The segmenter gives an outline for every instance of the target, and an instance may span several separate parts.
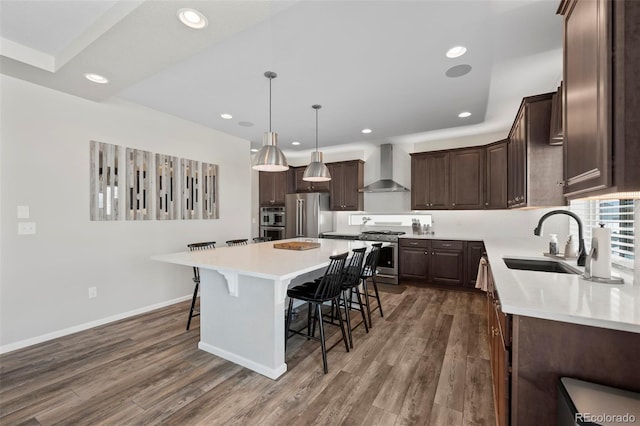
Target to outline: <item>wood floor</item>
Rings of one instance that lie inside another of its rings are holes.
[[[373,315],[373,327],[366,336],[362,325],[354,331],[354,349],[348,354],[343,345],[336,345],[328,354],[329,374],[323,374],[319,343],[299,336],[291,337],[287,351],[288,372],[275,381],[197,349],[200,322],[196,317],[189,332],[184,330],[188,305],[183,303],[0,356],[0,424],[50,425],[54,424],[75,425],[229,424],[246,425],[292,424],[349,425],[495,425],[485,313],[485,299],[483,295],[407,286],[405,292],[381,292],[385,317],[381,319],[378,310]],[[329,343],[337,342],[340,334],[336,327],[328,325]]]

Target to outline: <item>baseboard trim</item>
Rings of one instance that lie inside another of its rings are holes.
[[[56,331],[35,337],[0,346],[0,354],[11,352],[61,337],[110,323],[165,307],[191,299],[193,295],[189,295],[155,304],[111,316],[79,325]]]
[[[252,370],[269,378],[275,380],[287,371],[287,364],[285,363],[275,369],[238,355],[219,348],[215,346],[199,341],[198,348],[200,349]]]

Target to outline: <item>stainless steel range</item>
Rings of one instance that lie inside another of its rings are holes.
[[[398,237],[406,232],[398,231],[380,230],[382,231],[365,231],[360,234],[359,239],[364,241],[379,242],[383,243],[379,259],[377,280],[378,282],[398,285]]]

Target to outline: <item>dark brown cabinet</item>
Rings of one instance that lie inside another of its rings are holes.
[[[549,143],[552,145],[559,145],[563,143],[564,134],[563,133],[562,95],[563,91],[561,84],[557,91],[552,95],[550,130],[550,136]]]
[[[506,140],[486,146],[486,170],[485,193],[485,208],[490,209],[507,209],[507,142]]]
[[[260,206],[284,206],[285,202],[285,198],[288,188],[288,181],[289,171],[285,171],[281,172],[259,172],[259,202]]]
[[[315,192],[329,192],[330,188],[330,181],[322,182],[312,182],[303,180],[303,176],[306,169],[306,165],[302,167],[295,167],[293,172],[295,180],[294,179],[295,191],[296,193]]]
[[[331,210],[344,211],[359,211],[364,209],[364,194],[358,190],[364,186],[364,162],[361,160],[348,161],[327,164],[332,177],[329,187],[330,193],[330,206]]]
[[[638,105],[640,101],[640,58],[637,53],[640,49],[637,24],[640,20],[640,2],[634,1],[580,0],[563,0],[557,12],[564,17],[563,117],[564,133],[564,193],[569,199],[604,193],[640,190],[640,145],[637,140],[640,129]]]
[[[509,208],[562,206],[566,204],[562,191],[562,179],[563,163],[562,147],[549,145],[551,106],[552,93],[523,98],[521,105],[508,137],[507,202]]]
[[[430,265],[430,282],[436,284],[441,284],[453,286],[462,286],[464,281],[465,269],[464,242],[458,241],[432,240],[432,255]]]
[[[482,241],[467,241],[466,260],[467,264],[466,271],[467,273],[465,281],[465,286],[471,288],[475,288],[476,281],[479,267],[479,263],[481,259],[485,252],[484,245]]]
[[[510,354],[511,348],[511,315],[506,315],[502,312],[499,298],[495,289],[490,287],[487,293],[487,319],[488,325],[491,367],[494,391],[494,404],[496,416],[496,424],[499,426],[506,426],[510,424],[510,404],[511,358]]]
[[[426,239],[400,239],[399,244],[400,248],[399,261],[400,278],[424,280],[429,280],[431,249],[431,241]]]
[[[436,152],[411,154],[411,205],[413,210],[448,209],[450,206],[450,159],[448,151],[440,151]]]
[[[474,287],[466,285],[466,278],[469,273],[466,268],[470,264],[467,260],[467,242],[456,240],[440,240],[409,238],[400,238],[399,243],[399,278],[408,279],[438,286],[449,287],[454,287],[461,289]],[[477,276],[477,263],[474,268]]]
[[[454,209],[484,209],[485,162],[485,149],[481,147],[450,151],[451,207]]]

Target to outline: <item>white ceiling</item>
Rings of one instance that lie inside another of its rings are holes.
[[[561,79],[561,18],[555,14],[556,0],[390,1],[349,0],[345,1],[194,1],[124,0],[45,1],[0,0],[0,72],[98,102],[114,96],[208,126],[259,144],[269,125],[269,81],[262,75],[269,69],[279,74],[273,81],[272,127],[279,134],[281,147],[291,154],[312,149],[315,137],[315,113],[310,105],[318,103],[324,107],[319,111],[319,145],[326,150],[343,144],[424,142],[429,140],[508,130],[522,97],[555,90]],[[208,17],[209,25],[203,30],[188,29],[176,19],[178,8],[194,7]],[[450,67],[464,64],[473,67],[469,74],[451,79],[444,74]],[[445,58],[445,51],[455,45],[466,45],[468,54],[456,59]],[[108,85],[98,85],[83,78],[85,72],[101,73],[111,80]],[[465,119],[457,118],[460,111],[470,111],[474,115]],[[234,115],[232,120],[221,119],[222,112]],[[365,126],[374,130],[367,136],[360,132]],[[295,140],[303,143],[297,148],[290,144]]]

